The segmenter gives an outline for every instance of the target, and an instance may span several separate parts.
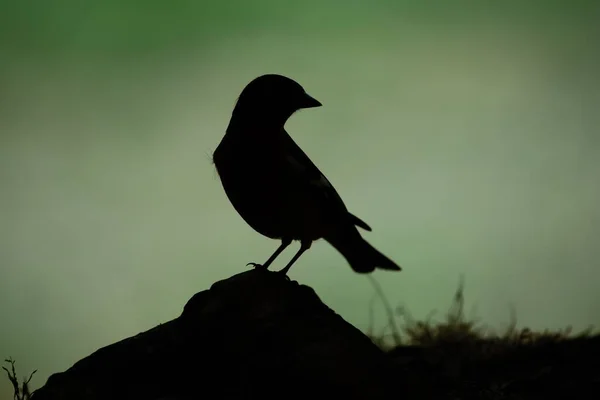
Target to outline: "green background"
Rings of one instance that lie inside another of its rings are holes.
[[[245,270],[247,261],[263,262],[279,244],[252,231],[228,203],[210,159],[225,130],[234,103],[244,85],[262,73],[279,73],[294,78],[325,107],[299,112],[287,124],[288,131],[337,188],[350,210],[374,228],[365,238],[405,268],[401,273],[375,272],[393,305],[405,305],[416,318],[447,309],[461,274],[465,274],[467,308],[494,328],[501,329],[510,322],[509,306],[514,304],[519,325],[536,329],[583,328],[600,320],[600,245],[600,137],[599,128],[600,85],[599,8],[597,1],[506,1],[502,2],[345,0],[263,1],[3,0],[0,7],[0,358],[15,357],[20,376],[37,368],[33,386],[42,386],[49,374],[63,370],[97,349],[176,317],[189,297],[216,281]],[[291,278],[312,286],[327,304],[361,329],[367,330],[373,289],[365,277],[353,273],[339,253],[320,241],[291,269]],[[13,398],[9,381],[0,378],[0,398]],[[297,249],[297,244],[278,259],[274,268],[281,268]],[[385,326],[382,307],[376,302],[376,326]]]

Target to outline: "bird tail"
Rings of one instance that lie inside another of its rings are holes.
[[[372,272],[377,268],[387,270],[401,271],[401,267],[380,252],[360,236],[357,230],[354,228],[352,234],[333,235],[324,239],[343,255],[354,271],[358,273],[368,273]]]

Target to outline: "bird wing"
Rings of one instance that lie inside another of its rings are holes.
[[[371,231],[370,226],[354,215],[349,213],[343,201],[333,186],[325,176],[287,133],[283,132],[287,137],[285,141],[285,160],[291,168],[289,169],[301,184],[313,193],[326,210],[330,211],[334,215],[345,214],[350,220],[352,224],[359,226],[367,231]]]

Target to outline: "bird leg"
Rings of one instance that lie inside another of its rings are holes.
[[[310,249],[311,245],[312,245],[312,241],[308,240],[304,241],[301,241],[301,246],[297,253],[296,253],[290,261],[282,270],[278,271],[278,273],[280,273],[284,275],[287,275],[287,273],[291,267],[306,250]]]
[[[288,239],[282,239],[280,245],[276,250],[264,264],[253,263],[253,262],[246,264],[248,265],[246,266],[251,265],[256,268],[268,269],[268,268],[273,261],[280,255],[283,250],[291,244],[292,240]]]

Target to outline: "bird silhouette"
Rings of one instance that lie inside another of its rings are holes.
[[[275,74],[266,74],[253,79],[242,91],[235,105],[225,134],[213,154],[213,161],[227,197],[240,216],[257,232],[267,237],[280,240],[280,245],[264,264],[248,263],[256,267],[266,268],[295,240],[300,242],[300,249],[280,272],[285,275],[302,254],[309,249],[314,241],[324,239],[343,255],[354,271],[358,273],[370,273],[376,268],[400,271],[400,267],[363,239],[357,227],[371,232],[369,225],[349,212],[341,198],[330,182],[293,140],[284,128],[286,121],[298,110],[323,106],[320,102],[306,93],[302,86],[290,78]]]

